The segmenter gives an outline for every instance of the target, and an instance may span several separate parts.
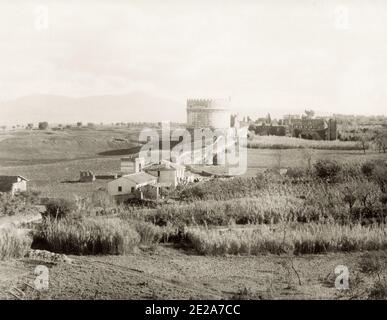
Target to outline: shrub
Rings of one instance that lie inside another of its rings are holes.
[[[383,193],[387,192],[387,166],[384,162],[383,165],[379,165],[375,166],[372,177],[373,180],[379,185],[380,189]]]
[[[64,218],[68,216],[76,210],[76,203],[67,199],[50,199],[46,204],[46,211],[44,215],[45,217],[49,217],[53,218],[58,219]]]
[[[39,122],[38,126],[39,130],[45,130],[47,129],[49,125],[48,122]]]
[[[333,181],[337,176],[341,170],[341,167],[336,161],[332,160],[318,160],[314,165],[315,172],[317,177],[326,180]]]
[[[289,168],[286,173],[286,177],[287,177],[294,180],[298,180],[303,179],[307,177],[307,175],[308,171],[303,168],[299,168],[295,167],[296,168]]]
[[[32,241],[31,237],[22,230],[12,227],[10,228],[4,228],[0,229],[0,260],[3,260],[11,258],[16,258],[23,257],[27,252],[30,249]]]
[[[66,218],[60,220],[47,218],[43,222],[38,230],[34,233],[34,243],[47,250],[59,253],[82,255],[111,254],[116,255],[123,254],[132,250],[140,241],[140,237],[128,222],[123,221],[119,219],[112,219],[104,218],[94,219],[86,218],[77,220]]]
[[[134,223],[135,229],[140,236],[140,240],[142,244],[152,244],[160,242],[163,236],[163,233],[162,228],[151,223],[142,221],[138,221]]]
[[[368,178],[374,180],[379,186],[382,192],[386,192],[387,180],[387,164],[385,161],[378,159],[380,160],[373,160],[365,162],[361,167],[361,170],[364,175]]]
[[[375,165],[375,161],[366,161],[366,162],[362,164],[361,168],[361,172],[367,177],[371,177],[376,164]]]
[[[30,197],[30,194],[20,194],[13,196],[7,193],[0,193],[0,215],[10,216],[29,213],[30,212],[36,211],[36,209],[33,205],[33,201]]]
[[[375,300],[386,300],[387,298],[387,281],[385,280],[383,281],[377,281],[371,289],[369,294],[369,298]]]
[[[383,193],[380,197],[380,201],[383,205],[387,205],[387,193]]]
[[[367,253],[363,255],[359,263],[359,265],[361,272],[371,275],[378,275],[379,281],[380,279],[380,274],[384,271],[387,266],[387,256],[374,252],[370,253]]]
[[[114,202],[114,201],[107,191],[103,190],[97,190],[93,192],[92,195],[91,201],[95,208],[96,207],[100,207],[105,209],[113,206]]]
[[[225,200],[238,197],[244,197],[253,193],[261,189],[264,185],[264,181],[259,177],[237,177],[225,180],[221,179],[214,179],[209,181],[205,181],[195,184],[191,184],[187,186],[178,188],[176,191],[175,197],[183,200],[198,200],[196,199],[205,200]]]
[[[361,175],[361,166],[356,162],[346,162],[341,164],[340,176],[342,177],[342,180],[347,181],[353,179],[359,179],[359,178]]]

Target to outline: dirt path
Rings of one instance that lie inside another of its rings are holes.
[[[235,297],[257,299],[322,299],[349,298],[351,295],[343,295],[334,288],[334,268],[340,264],[347,265],[353,278],[358,274],[357,263],[362,254],[334,254],[296,257],[292,259],[294,269],[292,269],[290,257],[272,255],[253,257],[239,257],[235,256],[219,257],[207,257],[194,255],[172,248],[159,246],[155,251],[141,251],[125,256],[70,257],[74,263],[51,264],[27,259],[0,264],[0,288],[4,291],[6,286],[19,288],[23,293],[18,294],[21,298],[66,299],[228,299]],[[44,264],[49,268],[50,288],[46,293],[40,293],[32,289],[34,277],[33,271],[38,264]],[[364,279],[362,286],[369,286],[369,279]],[[17,267],[14,272],[10,271],[13,262]],[[11,280],[3,281],[12,272]],[[6,293],[6,298],[15,298]]]

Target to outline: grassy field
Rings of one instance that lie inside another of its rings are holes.
[[[387,155],[369,150],[365,156],[362,151],[356,150],[308,150],[308,155],[307,156],[304,149],[287,149],[283,150],[267,149],[248,149],[247,166],[247,170],[245,175],[251,176],[265,169],[276,167],[280,163],[281,168],[304,167],[308,167],[308,156],[310,156],[312,162],[321,159],[337,160],[340,163],[349,163],[362,162],[373,159],[386,159]]]
[[[309,140],[283,136],[284,137],[276,136],[253,136],[248,142],[248,148],[269,149],[288,149],[307,148],[311,149],[332,150],[362,150],[362,148],[357,142],[351,141],[347,141],[345,142],[337,140],[338,141],[325,141]]]
[[[247,168],[243,176],[253,176],[264,171],[264,170],[278,167],[278,164],[282,168],[308,167],[308,159],[310,156],[310,161],[314,162],[320,159],[336,160],[340,163],[360,163],[368,160],[385,159],[387,158],[386,154],[381,153],[369,150],[364,156],[363,151],[357,150],[324,150],[320,149],[312,150],[313,149],[306,150],[301,148],[291,149],[271,149],[249,148],[247,151]],[[228,175],[228,169],[220,165],[216,166],[196,165],[194,167],[196,171],[204,171],[216,175]]]
[[[118,173],[120,170],[120,158],[106,157],[108,158],[79,159],[77,160],[66,160],[43,164],[21,165],[14,166],[0,167],[0,174],[9,175],[21,175],[30,180],[28,184],[29,190],[41,191],[43,197],[61,197],[74,199],[75,196],[82,197],[86,197],[91,195],[93,191],[106,186],[107,180],[98,180],[93,183],[78,183],[80,171],[90,170],[96,173]]]
[[[135,146],[138,135],[138,130],[122,129],[92,129],[86,128],[78,129],[74,128],[60,131],[53,131],[49,130],[43,131],[38,130],[30,131],[19,131],[0,133],[0,165],[7,166],[12,165],[35,164],[48,163],[63,160],[93,158],[97,157],[98,153],[118,149],[126,149]]]

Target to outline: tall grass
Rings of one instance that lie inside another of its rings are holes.
[[[169,223],[176,226],[193,225],[226,226],[231,222],[238,224],[273,224],[281,222],[336,222],[345,223],[352,222],[374,223],[375,219],[382,223],[387,216],[386,210],[381,201],[381,193],[375,183],[356,180],[338,184],[332,184],[320,182],[304,183],[269,184],[263,189],[257,190],[254,196],[239,198],[232,198],[220,201],[214,200],[203,200],[192,202],[183,202],[165,205],[155,209],[134,210],[123,212],[121,217],[128,218],[142,219],[163,227]],[[354,196],[356,201],[351,208],[346,200],[349,193]]]
[[[351,251],[387,249],[387,226],[378,226],[364,227],[359,225],[351,226],[346,226],[334,224],[296,224],[291,227],[284,225],[278,226],[275,228],[265,225],[257,226],[253,226],[243,229],[229,229],[225,231],[215,229],[191,228],[187,229],[187,237],[194,248],[198,253],[208,255],[237,254],[257,255],[263,253],[269,253],[278,254],[282,253],[307,254],[313,254],[340,251],[350,252]]]
[[[129,223],[115,218],[111,219],[107,218],[91,219],[92,218],[76,219],[62,219],[58,220],[47,218],[42,224],[34,236],[34,242],[44,246],[47,250],[59,253],[82,255],[110,254],[115,255],[124,254],[131,251],[140,241],[140,236]]]
[[[163,228],[162,228],[151,223],[149,223],[142,221],[136,221],[134,222],[133,222],[135,230],[137,231],[140,237],[140,240],[141,244],[150,245],[150,244],[154,244],[160,242],[163,237]]]
[[[180,200],[184,200],[191,201],[200,199],[201,200],[226,200],[231,198],[244,197],[255,194],[265,186],[265,180],[260,177],[235,177],[235,178],[223,180],[224,179],[213,179],[209,181],[204,181],[194,184],[192,184],[178,188],[174,194],[174,196]]]
[[[337,141],[309,140],[291,137],[267,136],[254,136],[252,140],[248,141],[247,148],[268,149],[285,149],[306,148],[315,149],[338,150],[363,150],[356,142],[352,141],[346,141],[346,142],[335,140]]]
[[[238,224],[257,223],[277,223],[301,214],[297,211],[302,210],[303,200],[297,198],[292,196],[280,196],[265,194],[260,197],[248,198],[241,198],[225,201],[207,200],[209,201],[199,201],[187,204],[176,204],[168,205],[155,209],[148,209],[125,213],[121,216],[129,218],[140,218],[160,226],[164,226],[169,223],[176,226],[193,225],[208,225],[225,226],[233,222]]]
[[[32,239],[27,233],[22,230],[12,227],[7,228],[0,228],[0,260],[4,260],[12,258],[16,258],[23,257],[31,247]]]

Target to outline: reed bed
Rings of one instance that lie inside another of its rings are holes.
[[[321,183],[275,184],[270,184],[266,187],[257,191],[254,196],[241,198],[231,198],[227,200],[198,200],[194,202],[183,202],[165,205],[155,209],[144,209],[122,212],[122,219],[133,219],[144,220],[163,227],[169,223],[178,227],[199,225],[204,226],[226,226],[231,223],[242,224],[274,224],[284,222],[301,222],[305,223],[316,222],[338,222],[342,223],[357,222],[362,217],[364,223],[374,223],[374,217],[381,223],[387,216],[386,208],[381,201],[382,193],[374,183],[368,182],[351,181],[342,184],[334,185]],[[356,199],[351,208],[346,200],[349,193]]]
[[[32,242],[32,238],[23,230],[12,227],[8,227],[6,228],[0,228],[0,260],[6,260],[12,258],[18,258],[23,257],[27,253],[30,248]]]
[[[197,201],[192,203],[167,205],[156,209],[146,209],[123,213],[121,217],[127,220],[134,219],[142,219],[160,226],[165,226],[169,224],[177,226],[205,225],[224,226],[231,224],[230,223],[245,224],[251,223],[258,224],[262,223],[273,224],[286,220],[301,214],[300,210],[303,208],[303,200],[292,196],[279,196],[267,194],[260,197],[244,198],[240,198],[224,201],[209,200],[205,201]]]
[[[243,255],[258,255],[264,253],[280,254],[283,253],[306,254],[315,254],[331,252],[346,252],[368,250],[383,250],[387,249],[387,229],[386,225],[377,226],[377,225],[366,227],[358,225],[353,226],[332,224],[296,224],[291,226],[283,225],[274,227],[265,225],[253,226],[244,229],[232,228],[226,230],[199,228],[190,227],[186,231],[187,237],[193,247],[198,253],[206,255],[222,255],[226,254]]]
[[[72,219],[68,218],[58,220],[49,218],[44,221],[40,227],[35,233],[34,238],[34,242],[39,244],[49,251],[61,253],[80,255],[92,255],[103,254],[120,255],[132,251],[134,247],[140,243],[140,236],[129,223],[116,218],[96,218]]]

